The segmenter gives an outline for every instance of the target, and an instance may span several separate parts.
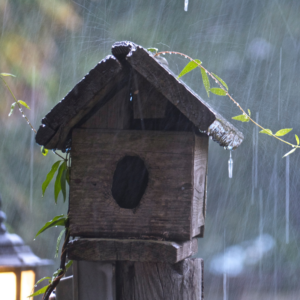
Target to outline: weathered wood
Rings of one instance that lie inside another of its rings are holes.
[[[67,277],[63,277],[56,288],[56,296],[55,300],[74,300],[73,289],[73,276],[69,276]]]
[[[152,236],[177,241],[191,240],[191,217],[193,193],[193,168],[194,134],[190,133],[161,132],[147,131],[126,131],[83,129],[73,129],[72,158],[72,167],[70,185],[70,228],[72,236],[99,237],[131,237]],[[138,207],[131,209],[121,208],[113,198],[111,192],[113,175],[118,161],[127,155],[138,156],[143,160],[149,173],[148,185]]]
[[[74,261],[73,265],[74,267],[74,273],[73,277],[74,283],[74,291],[73,289],[74,299],[72,300],[95,300],[99,299],[104,300],[116,300],[115,262],[100,262],[78,261]],[[59,300],[65,300],[63,299],[56,299]]]
[[[132,97],[134,113],[134,119],[149,119],[164,118],[165,116],[166,108],[168,100],[152,85],[140,75],[136,71],[133,76],[133,88]]]
[[[103,106],[93,115],[85,122],[79,128],[92,128],[113,129],[129,129],[130,123],[131,112],[130,111],[130,97],[129,86],[126,86],[114,96]]]
[[[192,212],[192,229],[193,231],[192,236],[196,236],[200,235],[201,231],[201,226],[204,226],[205,218],[205,187],[207,169],[208,157],[208,143],[209,141],[207,136],[199,136],[195,135],[194,161],[194,190]]]
[[[197,253],[198,248],[197,239],[195,239],[181,243],[170,242],[166,241],[144,240],[124,239],[125,240],[117,239],[107,239],[91,238],[92,239],[82,238],[69,242],[68,247],[68,258],[74,260],[99,261],[131,261],[154,262],[159,262],[176,263]]]
[[[122,87],[128,76],[124,76],[121,66],[113,56],[108,56],[103,60],[93,69],[70,91],[68,95],[51,110],[44,118],[36,136],[36,142],[50,149],[56,148],[63,149],[70,130],[83,118],[89,113],[96,104],[99,106],[104,105],[109,99],[108,95],[112,94]]]
[[[117,284],[117,299],[120,300],[182,300],[200,300],[204,299],[203,284],[203,260],[199,258],[194,259],[186,259],[176,264],[159,263],[125,262],[117,262],[116,274]]]

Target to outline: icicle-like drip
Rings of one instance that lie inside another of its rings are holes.
[[[184,11],[188,11],[188,8],[189,0],[184,0]]]
[[[229,178],[232,178],[233,166],[232,151],[230,151],[230,157],[228,161],[228,172]]]

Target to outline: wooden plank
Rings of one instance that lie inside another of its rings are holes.
[[[200,300],[204,299],[203,285],[203,260],[199,258],[193,259],[188,258],[176,264],[137,262],[117,262],[116,276],[117,280],[117,300],[131,300],[133,299],[146,300]]]
[[[130,103],[129,86],[126,86],[114,96],[102,107],[84,123],[79,128],[91,128],[114,129],[129,129],[130,123]]]
[[[74,260],[97,261],[131,261],[154,262],[161,262],[176,263],[197,253],[198,248],[197,239],[195,239],[181,243],[169,242],[165,241],[145,240],[123,239],[125,240],[116,239],[82,238],[69,242],[68,247],[68,258]]]
[[[132,96],[134,115],[134,119],[149,119],[164,118],[165,116],[166,108],[168,100],[152,85],[140,75],[136,71],[133,76],[133,91]]]
[[[116,289],[115,266],[115,262],[101,262],[79,261],[74,261],[73,265],[77,267],[74,268],[74,300],[94,300],[98,299],[105,300],[116,300]],[[56,299],[59,300],[65,300],[63,299]]]
[[[194,161],[194,190],[192,210],[192,231],[193,229],[192,237],[200,235],[200,230],[201,226],[204,226],[205,216],[204,212],[205,210],[205,186],[207,170],[208,156],[208,136],[203,135],[199,136],[200,135],[195,135]]]
[[[134,237],[138,238],[145,235],[177,241],[191,240],[191,218],[193,190],[193,167],[194,137],[193,133],[118,131],[106,130],[91,130],[75,129],[73,138],[72,165],[70,188],[70,228],[72,236],[99,237]],[[122,209],[114,199],[111,192],[113,175],[118,161],[126,155],[139,156],[144,162],[149,174],[148,184],[139,204],[135,209]]]

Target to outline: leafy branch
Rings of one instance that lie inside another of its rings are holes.
[[[263,133],[269,135],[286,144],[292,147],[293,149],[286,153],[283,157],[285,157],[295,152],[297,148],[300,148],[299,144],[299,137],[295,133],[296,144],[293,144],[281,138],[281,137],[293,130],[290,128],[282,129],[274,133],[269,129],[264,128],[264,127],[251,118],[251,112],[248,108],[247,113],[240,105],[229,93],[227,84],[217,75],[209,71],[204,67],[199,59],[194,59],[183,53],[174,51],[166,51],[158,52],[158,48],[148,48],[147,50],[153,53],[153,56],[156,57],[167,54],[174,54],[182,56],[190,60],[190,62],[186,65],[178,76],[177,79],[185,75],[191,71],[199,67],[201,71],[202,78],[203,84],[209,98],[210,92],[220,96],[228,96],[233,103],[241,110],[242,114],[231,118],[242,122],[248,122],[250,121],[261,129],[260,133]],[[210,85],[209,77],[212,78],[219,87],[217,88],[211,88]]]

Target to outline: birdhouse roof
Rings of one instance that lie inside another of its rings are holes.
[[[124,87],[129,81],[129,70],[132,68],[173,104],[192,122],[199,131],[206,134],[221,145],[229,149],[235,149],[240,145],[243,140],[243,134],[239,131],[229,122],[216,112],[198,95],[181,80],[176,78],[176,75],[144,48],[131,42],[123,41],[125,42],[116,42],[112,47],[112,55],[107,56],[101,61],[55,106],[52,109],[43,119],[36,136],[36,142],[48,149],[57,149],[64,150],[69,147],[70,135],[72,128],[76,126],[82,119],[86,119],[92,111],[97,110],[109,101],[114,93]]]

